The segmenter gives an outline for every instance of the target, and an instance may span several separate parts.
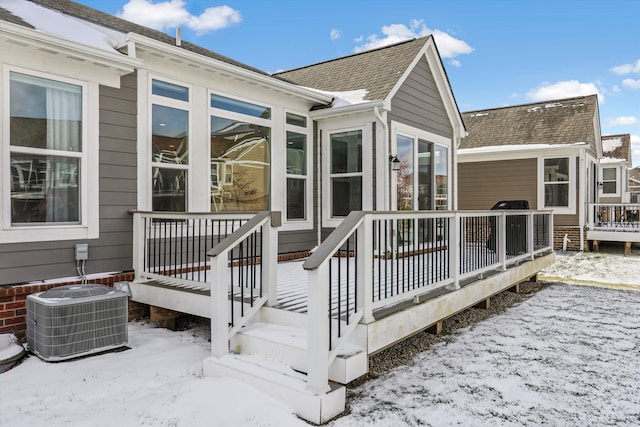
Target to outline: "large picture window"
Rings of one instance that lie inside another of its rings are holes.
[[[211,94],[210,138],[211,150],[211,177],[210,181],[211,193],[211,210],[215,212],[226,211],[249,211],[268,210],[270,205],[270,174],[271,108],[215,94]]]
[[[189,131],[190,125],[189,108],[189,88],[168,82],[152,79],[151,133],[152,189],[152,205],[154,211],[162,211],[185,212],[187,208],[187,191],[189,160]]]
[[[395,135],[395,144],[396,156],[400,162],[399,169],[396,173],[396,210],[430,210],[434,209],[445,210],[449,208],[449,149],[442,137],[417,132],[404,126],[402,132],[398,131]],[[424,140],[417,135],[424,136]],[[402,127],[395,124],[396,128]],[[415,134],[409,134],[412,130]]]
[[[362,181],[363,177],[362,158],[363,138],[361,130],[334,133],[330,135],[330,171],[331,217],[343,217],[355,210],[362,210]]]
[[[83,159],[83,86],[11,71],[9,75],[9,129],[10,197],[11,225],[20,225],[48,223],[79,223],[81,219],[81,208],[80,177]]]

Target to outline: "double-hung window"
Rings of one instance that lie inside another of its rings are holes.
[[[308,202],[310,197],[309,160],[309,151],[307,133],[307,117],[288,112],[287,111],[285,128],[286,132],[286,217],[287,221],[304,221],[309,219],[309,211],[310,207]]]
[[[607,167],[602,169],[602,194],[605,195],[614,196],[619,194],[618,190],[617,181],[617,168],[613,167]]]
[[[268,210],[270,206],[270,153],[272,121],[272,113],[269,107],[212,93],[210,97],[210,168],[211,210],[215,212],[224,211],[251,211]]]
[[[187,192],[189,161],[190,98],[189,88],[181,85],[152,78],[151,85],[151,159],[152,205],[154,211],[162,211],[185,212],[187,208]]]
[[[539,159],[539,166],[540,188],[538,194],[538,206],[541,208],[549,208],[553,209],[555,213],[566,214],[571,214],[575,213],[576,200],[576,169],[575,165],[576,161],[575,157],[558,157],[556,158],[543,158]]]
[[[8,163],[10,172],[9,225],[5,219],[5,226],[52,225],[81,225],[83,204],[81,189],[81,175],[86,164],[83,122],[84,85],[11,71],[9,75],[9,156]]]
[[[363,130],[352,130],[333,133],[329,136],[330,153],[330,166],[329,177],[331,208],[330,217],[345,217],[352,211],[362,210],[363,172]]]

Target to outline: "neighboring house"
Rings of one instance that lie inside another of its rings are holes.
[[[597,168],[602,155],[599,109],[596,95],[572,98],[467,112],[462,114],[469,135],[462,142],[458,150],[459,190],[459,209],[490,209],[498,200],[527,200],[531,209],[551,209],[554,213],[554,237],[555,247],[582,250],[587,247],[584,231],[587,219],[586,205],[597,201],[599,173]]]
[[[599,163],[599,203],[630,203],[630,193],[629,186],[630,180],[629,171],[632,164],[630,134],[624,134],[620,135],[614,135],[602,136],[603,155]]]

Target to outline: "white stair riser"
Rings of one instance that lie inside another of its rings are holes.
[[[307,356],[306,349],[267,340],[258,337],[250,336],[239,333],[232,339],[231,346],[231,350],[240,354],[261,354],[280,361],[287,364],[298,371],[307,373]],[[368,359],[366,352],[362,351],[349,357],[336,357],[329,369],[329,379],[342,384],[346,384],[368,372]]]
[[[220,364],[218,359],[212,356],[203,360],[203,372],[205,376],[222,376],[235,378],[253,386],[289,406],[299,417],[316,424],[322,424],[344,412],[346,403],[346,387],[339,387],[321,395],[314,395],[308,391],[290,387],[257,375],[254,366],[246,372],[241,369]]]

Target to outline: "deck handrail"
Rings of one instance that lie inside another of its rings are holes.
[[[280,226],[280,212],[262,211],[256,215],[206,253],[212,259],[213,281],[211,285],[211,337],[212,355],[220,357],[228,353],[230,339],[259,312],[260,308],[267,304],[274,305],[277,299],[277,256],[278,238],[276,228]],[[255,282],[259,282],[258,295],[253,295]],[[250,292],[250,297],[244,294],[245,288]],[[264,294],[262,284],[266,284],[267,288]],[[246,241],[248,245],[247,250],[243,247]],[[256,272],[257,265],[260,271]]]
[[[321,394],[328,389],[328,366],[355,327],[354,321],[369,323],[373,320],[373,310],[412,300],[418,301],[421,295],[440,289],[455,290],[461,287],[460,282],[486,273],[492,270],[505,270],[523,260],[532,259],[542,253],[553,251],[553,217],[551,211],[526,210],[497,210],[493,211],[423,211],[351,212],[303,264],[308,276],[308,358],[309,362],[308,387],[311,392]],[[493,245],[489,245],[488,236],[491,229],[494,234]],[[355,264],[353,271],[349,271],[349,264]],[[435,273],[433,264],[441,265]],[[342,296],[346,298],[346,303],[339,303]],[[334,263],[338,272],[332,271]],[[377,278],[377,289],[373,288]],[[337,316],[335,310],[337,296]]]

